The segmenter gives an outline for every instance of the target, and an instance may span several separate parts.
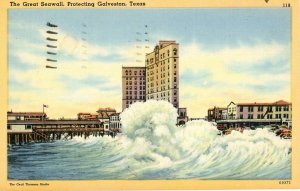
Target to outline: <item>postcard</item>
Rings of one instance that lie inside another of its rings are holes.
[[[1,2],[1,139],[1,179],[0,190],[160,190],[243,189],[283,189],[300,188],[299,147],[299,76],[299,1],[257,0],[251,2],[219,1],[124,1],[104,1],[6,0]]]

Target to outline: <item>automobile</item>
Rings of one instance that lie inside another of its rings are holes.
[[[217,129],[220,130],[225,130],[226,128],[224,124],[217,124]]]
[[[280,138],[288,139],[291,139],[292,138],[292,134],[291,130],[287,130],[289,129],[282,131],[280,135],[279,134]]]
[[[275,132],[276,136],[280,136],[283,132],[284,133],[290,132],[290,130],[286,128],[282,127],[282,128],[277,129],[279,130],[275,130]]]

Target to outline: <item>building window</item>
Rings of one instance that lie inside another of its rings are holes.
[[[10,130],[11,130],[11,125],[7,125],[7,129]]]
[[[174,47],[173,52],[174,56],[178,55],[177,54],[177,49],[175,48]]]
[[[243,112],[243,106],[240,106],[240,112]]]
[[[240,114],[240,119],[243,119],[243,114]]]
[[[276,111],[278,111],[276,112],[281,111],[281,106],[276,106]]]
[[[251,106],[248,107],[248,112],[253,112],[253,107]]]
[[[174,77],[174,82],[176,82],[176,77]]]
[[[271,112],[272,112],[272,106],[268,106],[268,110],[266,111]]]
[[[258,109],[259,112],[262,112],[263,110],[263,106],[259,106]]]
[[[26,125],[26,127],[24,128],[28,129],[32,129],[32,126],[30,125]]]

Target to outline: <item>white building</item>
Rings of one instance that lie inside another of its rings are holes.
[[[10,133],[31,133],[32,131],[32,125],[16,124],[8,124],[7,127],[7,132]]]
[[[28,133],[32,132],[32,125],[27,125],[18,123],[21,121],[40,121],[45,120],[47,119],[47,115],[45,113],[41,112],[15,112],[9,111],[11,112],[7,112],[7,123],[8,121],[7,128],[7,132],[12,133]]]
[[[108,108],[100,108],[97,110],[99,122],[100,120],[103,124],[104,130],[104,132],[109,133],[110,129],[109,125],[110,121],[110,116],[116,113],[116,110],[112,108],[106,107]]]
[[[236,119],[237,115],[237,106],[234,102],[230,102],[230,103],[227,107],[227,119]]]
[[[118,129],[119,133],[122,127],[120,117],[120,113],[116,113],[111,115],[110,114],[109,126],[111,130],[114,129]]]

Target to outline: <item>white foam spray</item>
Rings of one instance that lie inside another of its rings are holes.
[[[161,178],[166,175],[170,178],[205,178],[230,179],[289,178],[290,176],[290,163],[291,157],[289,153],[291,145],[289,140],[285,140],[281,139],[266,129],[251,130],[247,130],[242,133],[234,131],[229,135],[219,137],[217,128],[209,122],[201,120],[188,122],[185,126],[176,126],[177,111],[169,102],[152,100],[146,102],[133,104],[130,108],[125,110],[121,115],[123,131],[122,143],[125,149],[127,160],[139,177],[144,177]]]

